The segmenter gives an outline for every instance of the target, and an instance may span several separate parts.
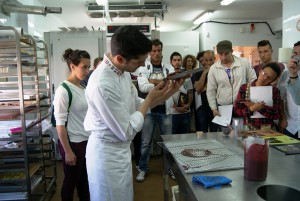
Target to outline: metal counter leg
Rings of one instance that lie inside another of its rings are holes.
[[[169,198],[168,191],[169,186],[168,184],[168,180],[169,176],[168,173],[168,168],[169,166],[167,158],[168,157],[167,154],[168,154],[166,150],[163,150],[163,163],[164,169],[163,173],[164,185],[164,201],[168,201],[168,196]]]

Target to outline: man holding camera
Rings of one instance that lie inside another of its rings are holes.
[[[299,77],[300,61],[300,41],[298,41],[298,42],[294,44],[294,49],[293,47],[294,53],[291,60],[289,62],[287,66],[289,73],[290,80],[289,80],[287,85],[287,89],[291,95],[294,101],[297,105],[300,105],[300,81]]]
[[[285,115],[282,116],[279,122],[280,127],[283,129],[283,133],[289,136],[294,138],[299,139],[300,135],[299,136],[300,128],[300,78],[299,80],[300,72],[299,73],[300,66],[300,41],[294,44],[293,53],[292,57],[288,63],[287,68],[282,74],[282,76],[278,84],[278,88],[280,89],[282,99],[285,98]]]

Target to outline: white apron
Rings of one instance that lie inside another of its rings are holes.
[[[88,141],[86,155],[86,161],[89,185],[89,188],[91,196],[91,201],[133,201],[133,195],[132,170],[131,157],[130,142],[114,143],[106,142],[101,139],[97,137],[92,133]]]

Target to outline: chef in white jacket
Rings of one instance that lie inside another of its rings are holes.
[[[179,89],[184,80],[171,81],[163,82],[149,92],[149,94],[145,100],[138,97],[136,87],[132,84],[129,72],[134,72],[139,66],[143,66],[146,59],[151,48],[151,41],[135,27],[127,25],[122,27],[115,32],[111,39],[111,53],[104,55],[104,59],[100,66],[94,71],[89,80],[86,90],[86,96],[88,104],[88,109],[84,123],[85,129],[91,132],[88,142],[86,156],[91,201],[133,201],[133,188],[131,158],[130,144],[136,133],[141,130],[144,122],[144,117],[150,108],[167,99]]]

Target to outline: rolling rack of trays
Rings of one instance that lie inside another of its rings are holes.
[[[46,119],[50,116],[51,96],[51,92],[49,76],[48,49],[44,42],[29,35],[24,35],[13,27],[4,26],[0,26],[0,200],[44,200],[48,193],[52,192],[55,188],[56,184],[56,165],[54,157],[54,144],[50,135],[46,134],[47,127],[45,123]]]

